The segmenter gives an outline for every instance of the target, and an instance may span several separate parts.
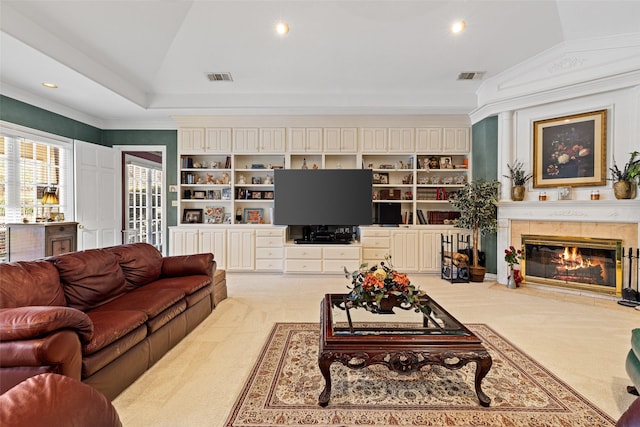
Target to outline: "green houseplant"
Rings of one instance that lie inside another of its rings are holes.
[[[530,172],[529,174],[524,171],[524,167],[523,163],[516,160],[512,165],[507,164],[509,171],[509,175],[502,175],[505,177],[511,179],[512,184],[511,195],[512,200],[517,201],[521,201],[524,199],[525,189],[525,185],[533,176]]]
[[[636,189],[636,183],[640,186],[640,154],[637,150],[630,153],[630,158],[621,171],[615,163],[615,161],[613,167],[609,168],[612,175],[612,180],[615,181],[613,185],[614,190],[614,194],[617,199],[629,199],[635,197]]]
[[[449,201],[452,206],[460,212],[460,216],[455,222],[455,227],[467,229],[472,231],[473,259],[473,263],[470,269],[471,281],[483,281],[486,268],[478,265],[478,247],[480,234],[494,233],[497,229],[497,205],[500,185],[498,181],[473,180],[466,183]]]

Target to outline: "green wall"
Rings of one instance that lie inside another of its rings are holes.
[[[177,199],[177,193],[168,193],[168,186],[176,184],[177,176],[177,130],[103,130],[63,116],[2,95],[0,95],[0,120],[21,125],[30,128],[69,138],[110,147],[117,145],[164,145],[166,149],[166,158],[162,160],[166,163],[166,180],[165,199],[167,203],[167,216],[165,226],[172,226],[177,224],[177,209],[171,207],[171,201]]]
[[[498,118],[494,116],[485,119],[477,123],[472,126],[472,139],[473,143],[472,154],[472,164],[473,166],[472,175],[473,180],[478,179],[493,180],[497,179],[498,135]],[[486,256],[486,264],[487,272],[497,274],[497,236],[493,234],[482,237],[481,247],[484,248]]]

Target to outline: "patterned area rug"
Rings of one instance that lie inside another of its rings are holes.
[[[475,363],[471,363],[458,370],[450,370],[437,366],[426,366],[421,371],[408,375],[399,375],[378,364],[362,369],[349,369],[338,363],[332,364],[332,391],[330,403],[325,409],[317,405],[317,399],[325,384],[317,364],[319,325],[311,323],[276,323],[227,421],[226,426],[276,426],[298,425],[343,426],[360,425],[381,426],[400,425],[423,426],[614,426],[614,420],[486,325],[478,324],[465,325],[481,338],[493,359],[492,368],[483,381],[483,390],[492,400],[490,408],[480,407],[474,388]]]

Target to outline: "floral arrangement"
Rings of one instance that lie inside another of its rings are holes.
[[[545,171],[548,176],[556,176],[561,174],[561,169],[572,164],[579,165],[583,159],[591,154],[591,149],[583,145],[577,144],[572,145],[555,139],[552,143],[552,151],[550,157],[550,161],[547,165]]]
[[[637,158],[640,154],[638,151],[630,152],[630,159],[621,171],[618,167],[614,162],[614,166],[609,169],[612,175],[612,180],[617,181],[632,181],[637,178],[640,174],[640,158]],[[640,186],[640,180],[639,183]]]
[[[522,258],[522,250],[518,249],[517,249],[512,245],[507,249],[505,249],[505,260],[509,265],[511,268],[515,264],[519,264],[519,262]]]
[[[378,312],[384,300],[396,300],[400,307],[405,309],[415,307],[417,312],[420,308],[419,297],[422,293],[411,284],[408,276],[395,270],[391,263],[391,255],[385,255],[385,261],[368,269],[368,264],[362,264],[358,270],[350,272],[344,267],[345,277],[351,278],[351,286],[347,286],[351,290],[347,297],[349,307],[361,307],[373,312]]]
[[[507,164],[509,171],[509,175],[503,175],[503,176],[512,180],[513,185],[520,186],[524,185],[532,178],[533,174],[527,174],[524,170],[524,166],[522,162],[514,161],[513,165]]]

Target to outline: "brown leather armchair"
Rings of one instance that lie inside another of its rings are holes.
[[[108,399],[94,388],[72,378],[52,373],[45,373],[30,378],[18,384],[0,396],[0,425],[7,427],[25,427],[42,426],[57,427],[80,426],[105,427],[121,427],[122,425],[116,410]]]

